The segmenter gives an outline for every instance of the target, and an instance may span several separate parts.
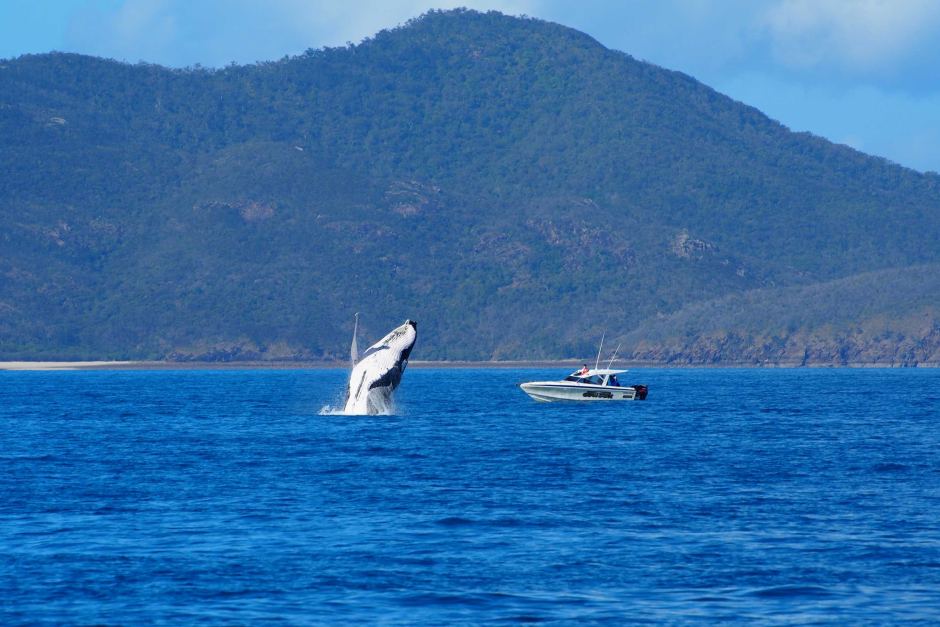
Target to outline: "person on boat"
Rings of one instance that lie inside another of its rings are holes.
[[[577,373],[575,374],[582,375],[586,375],[589,371],[587,364],[583,364],[583,366],[581,370],[577,371]]]
[[[609,379],[608,385],[614,387],[620,387],[620,384],[618,380],[616,375],[611,375]]]

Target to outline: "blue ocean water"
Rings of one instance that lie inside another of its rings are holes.
[[[397,396],[399,415],[378,417],[320,415],[321,407],[340,403],[346,375],[342,370],[0,372],[0,623],[433,623],[612,621],[683,623],[701,621],[884,623],[911,620],[940,621],[940,370],[635,370],[626,381],[650,385],[649,401],[617,404],[540,404],[530,401],[514,384],[564,374],[554,370],[409,369]]]

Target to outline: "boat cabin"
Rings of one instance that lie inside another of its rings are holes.
[[[583,374],[579,371],[573,373],[565,378],[565,381],[591,385],[615,387],[624,387],[617,378],[617,375],[627,372],[626,370],[593,369]]]

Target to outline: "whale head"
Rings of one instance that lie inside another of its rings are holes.
[[[392,394],[399,385],[417,336],[415,321],[409,319],[364,351],[359,361],[353,369],[348,383],[344,413],[373,415],[389,411]]]

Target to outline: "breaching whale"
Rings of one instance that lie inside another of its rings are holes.
[[[347,395],[343,413],[353,415],[374,415],[387,412],[391,406],[391,397],[400,382],[416,339],[416,322],[407,319],[404,324],[396,328],[367,349],[356,364],[357,356],[353,348],[352,355],[354,364],[347,388]]]

